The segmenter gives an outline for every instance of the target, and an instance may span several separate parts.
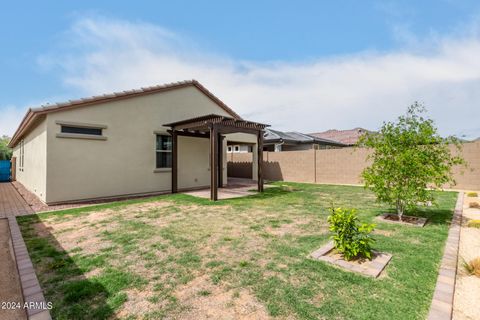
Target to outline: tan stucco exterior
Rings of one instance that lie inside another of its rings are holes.
[[[155,170],[155,140],[157,132],[167,134],[167,129],[163,124],[210,114],[231,115],[194,86],[107,102],[71,109],[47,113],[44,120],[30,133],[25,136],[25,172],[17,172],[17,180],[47,203],[56,203],[77,200],[159,192],[171,190],[171,169]],[[186,189],[210,185],[209,152],[209,139],[181,136],[179,140],[178,159],[178,185],[180,189]],[[59,137],[62,122],[99,125],[103,127],[104,140],[65,138]],[[224,176],[226,180],[226,161],[224,161]],[[18,144],[14,149],[17,157],[18,150]],[[29,168],[35,168],[35,174]]]
[[[46,161],[47,147],[47,139],[46,120],[43,119],[23,138],[24,158],[23,170],[20,164],[21,158],[20,153],[21,143],[16,146],[13,151],[13,155],[16,159],[16,180],[27,186],[29,190],[39,197],[42,201],[46,201],[46,171],[47,165]]]

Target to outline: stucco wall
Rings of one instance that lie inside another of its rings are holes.
[[[188,87],[180,89],[80,108],[50,113],[47,117],[48,146],[47,165],[48,176],[47,183],[47,202],[51,203],[64,201],[163,191],[169,191],[171,187],[171,170],[155,172],[155,132],[166,132],[167,128],[162,126],[162,124],[213,113],[229,116],[226,112],[196,88]],[[179,142],[179,188],[193,187],[203,185],[209,185],[208,139],[188,138],[180,137]],[[58,138],[55,135],[60,132],[60,125],[56,124],[56,120],[105,125],[104,134],[106,141]]]
[[[46,166],[47,140],[46,123],[45,119],[42,119],[35,128],[24,137],[24,162],[23,171],[20,171],[20,143],[14,148],[13,155],[16,159],[16,180],[23,184],[28,190],[38,196],[42,201],[46,201]]]
[[[178,137],[178,165],[179,169],[178,174],[178,185],[179,189],[186,188],[193,188],[210,185],[210,165],[209,161],[210,153],[210,139],[189,137]]]

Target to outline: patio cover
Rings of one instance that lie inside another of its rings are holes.
[[[210,198],[214,201],[218,199],[218,186],[223,186],[223,167],[219,165],[222,161],[223,151],[222,146],[223,134],[236,133],[242,133],[253,134],[257,136],[258,186],[258,191],[263,193],[263,177],[262,173],[263,151],[263,139],[264,129],[269,125],[213,114],[187,119],[162,125],[171,128],[169,132],[172,136],[172,193],[178,192],[178,136],[186,136],[206,138],[210,138],[210,153],[211,181],[210,186],[211,194]]]

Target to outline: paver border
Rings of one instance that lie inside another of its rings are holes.
[[[448,320],[452,319],[456,276],[457,270],[458,251],[459,247],[461,222],[463,213],[463,208],[464,192],[459,192],[446,243],[443,256],[439,270],[437,281],[427,320]]]
[[[418,219],[416,223],[409,223],[407,222],[390,220],[386,219],[386,216],[390,215],[394,215],[391,213],[385,213],[376,217],[376,220],[387,223],[398,224],[408,226],[420,227],[424,227],[427,222],[427,218],[412,216],[405,216],[403,217],[408,217],[417,218]]]
[[[14,256],[18,273],[19,275],[24,303],[25,303],[32,307],[26,308],[27,318],[31,320],[52,320],[49,310],[47,308],[47,303],[44,296],[37,277],[18,224],[15,216],[9,216],[7,217],[11,235],[11,239],[13,246]]]
[[[391,254],[375,251],[374,252],[374,257],[371,262],[371,266],[366,268],[348,262],[342,259],[336,259],[330,256],[326,255],[335,248],[332,240],[326,244],[317,250],[311,253],[309,257],[313,259],[330,263],[334,265],[338,266],[347,271],[351,271],[359,273],[366,276],[371,276],[377,278],[382,272],[388,264],[392,258]]]

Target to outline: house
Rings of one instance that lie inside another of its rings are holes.
[[[227,145],[227,153],[246,153],[253,152],[253,146],[251,145],[243,144],[233,141]]]
[[[356,144],[361,136],[366,133],[371,131],[363,128],[358,127],[353,129],[347,130],[341,130],[333,129],[321,132],[313,133],[308,134],[314,137],[336,141],[342,143],[347,146],[352,146]]]
[[[258,180],[259,191],[263,190],[263,180],[258,165],[262,160],[261,147],[265,125],[244,120],[235,112],[198,82],[187,81],[97,96],[29,109],[8,145],[13,148],[14,178],[47,204],[53,204],[123,196],[142,195],[210,187],[212,200],[216,199],[217,188],[227,182],[226,146],[230,140],[252,145],[256,161],[252,169],[252,176]]]
[[[264,136],[264,144],[263,151],[272,151],[276,152],[283,151],[293,151],[313,149],[324,149],[344,147],[347,146],[340,142],[334,141],[297,132],[283,132],[266,128]]]

